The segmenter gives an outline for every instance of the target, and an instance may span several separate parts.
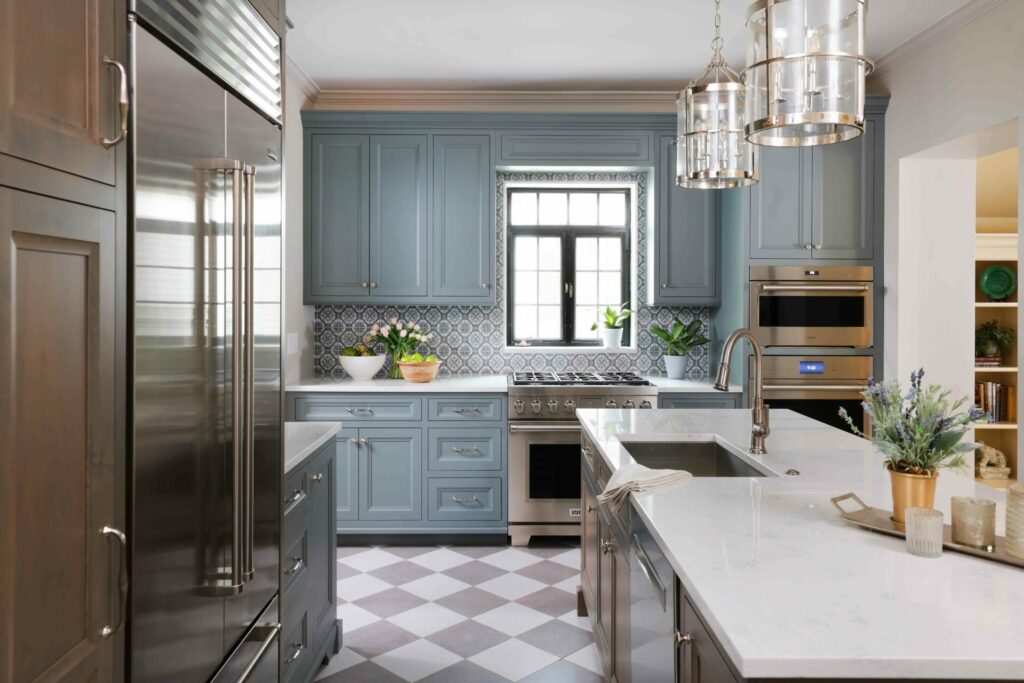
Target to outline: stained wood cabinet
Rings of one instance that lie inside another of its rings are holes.
[[[718,648],[709,631],[684,593],[680,589],[677,617],[680,621],[680,632],[683,637],[678,647],[678,683],[738,683],[739,679],[733,673],[725,657]]]

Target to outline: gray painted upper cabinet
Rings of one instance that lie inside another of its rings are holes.
[[[489,135],[434,135],[433,143],[432,267],[430,271],[430,295],[438,298],[479,299],[483,302],[493,301],[494,282],[495,236],[496,232],[493,205],[495,176]]]
[[[760,181],[750,187],[750,258],[810,258],[812,249],[811,226],[811,207],[808,194],[811,180],[811,150],[796,148],[781,148],[761,147],[759,151],[760,157]]]
[[[427,135],[375,135],[370,137],[370,296],[413,299],[427,295]]]
[[[284,36],[286,31],[285,0],[250,0],[250,3],[276,33],[280,36]]]
[[[676,185],[674,136],[659,137],[659,148],[656,222],[653,267],[650,303],[654,305],[678,306],[718,304],[720,295],[718,269],[720,244],[718,228],[719,193],[715,191],[684,189]]]

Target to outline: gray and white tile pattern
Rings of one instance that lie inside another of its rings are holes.
[[[576,589],[580,559],[578,547],[558,543],[535,547],[347,547],[338,549],[338,617],[343,620],[344,648],[316,676],[321,683],[509,683],[602,683],[601,665],[588,619],[576,617]]]
[[[677,315],[687,323],[696,317],[702,320],[707,334],[709,315],[708,308],[676,308],[639,306],[636,316],[637,348],[636,353],[534,353],[505,350],[506,331],[505,282],[505,190],[507,182],[620,182],[636,184],[637,190],[637,221],[639,226],[647,225],[649,173],[645,172],[552,172],[499,173],[496,193],[497,221],[497,305],[492,307],[388,306],[316,306],[314,318],[314,375],[343,377],[337,356],[340,349],[358,342],[374,323],[396,318],[421,322],[435,335],[429,349],[446,361],[440,372],[455,374],[498,374],[527,370],[551,370],[634,371],[646,374],[663,374],[661,344],[647,330],[654,321],[666,326]],[[647,289],[647,240],[642,233],[637,241],[637,299],[642,300]],[[690,379],[704,379],[709,373],[708,345],[691,352]]]

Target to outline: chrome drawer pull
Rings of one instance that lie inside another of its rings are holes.
[[[374,414],[372,408],[368,407],[348,407],[347,410],[350,414],[367,414],[372,415]]]
[[[295,648],[292,654],[285,660],[285,664],[290,664],[298,659],[305,648],[301,643],[294,643],[293,646]]]
[[[113,527],[105,526],[99,531],[105,538],[115,538],[118,542],[119,553],[118,592],[119,597],[118,604],[118,620],[114,626],[106,625],[100,630],[100,636],[109,637],[124,625],[125,621],[129,582],[127,566],[127,542],[126,535],[121,531]]]
[[[324,475],[322,472],[312,476],[312,480],[315,482],[320,482],[324,479]]]
[[[690,644],[693,640],[691,633],[682,633],[678,631],[675,634],[675,642],[677,646],[686,644]]]
[[[481,412],[479,408],[473,407],[455,407],[451,409],[456,413],[459,414],[475,413],[479,414]]]
[[[472,504],[480,504],[480,499],[476,496],[469,497],[465,496],[451,496],[452,500],[457,503],[461,505]]]
[[[293,493],[289,498],[285,500],[285,505],[288,506],[301,500],[305,495],[304,491],[297,489]]]
[[[456,453],[462,455],[466,455],[472,453],[482,454],[479,448],[475,447],[452,447],[451,450]]]
[[[292,559],[294,563],[293,566],[283,572],[287,575],[291,575],[294,574],[302,569],[304,565],[304,560],[300,557],[293,557]]]

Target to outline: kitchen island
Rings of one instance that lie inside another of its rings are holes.
[[[648,534],[656,546],[648,554],[658,559],[661,553],[677,579],[678,603],[663,600],[678,611],[680,681],[807,678],[868,679],[888,678],[1006,680],[1024,678],[1024,570],[947,552],[938,560],[909,556],[903,540],[875,534],[844,523],[829,500],[851,490],[869,505],[890,510],[889,480],[880,455],[865,441],[789,411],[772,411],[767,456],[749,456],[750,412],[745,410],[579,410],[584,437],[584,475],[590,458],[598,480],[633,460],[629,450],[645,451],[635,443],[695,441],[714,442],[763,476],[697,477],[671,490],[631,497],[632,553],[624,553],[631,576],[642,537]],[[1000,534],[1005,514],[1003,494],[975,483],[971,476],[946,472],[939,478],[936,505],[949,518],[950,495],[970,495],[996,499]],[[633,682],[656,679],[637,674],[656,642],[641,631],[653,625],[633,623]],[[617,578],[611,590],[603,584],[592,589],[590,603],[600,601],[599,614],[614,613],[603,604],[616,586],[631,585]],[[600,526],[598,565],[606,567],[605,553],[615,554],[615,536]],[[606,642],[630,636],[618,623],[603,626]],[[583,584],[588,582],[587,534],[584,530]],[[628,673],[628,665],[611,666],[606,654],[606,667]],[[615,651],[620,659],[631,651],[619,645]],[[688,624],[683,626],[682,613],[692,610]],[[704,643],[693,635],[706,628]]]

